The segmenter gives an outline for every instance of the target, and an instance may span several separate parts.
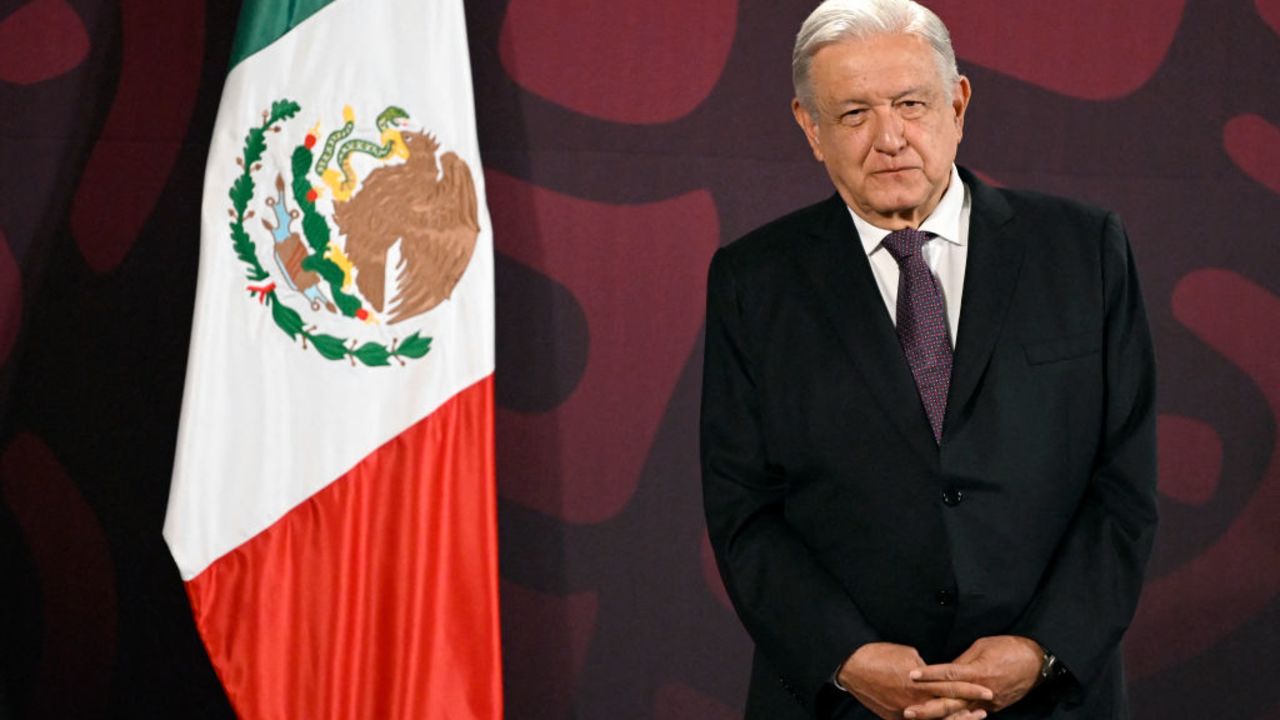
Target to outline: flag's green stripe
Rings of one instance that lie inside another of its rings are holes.
[[[229,70],[249,56],[263,49],[334,0],[245,0],[242,7],[229,65]]]

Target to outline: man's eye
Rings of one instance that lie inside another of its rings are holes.
[[[900,112],[909,117],[917,117],[923,114],[927,106],[925,102],[917,100],[906,100],[899,103]]]
[[[858,124],[862,122],[865,116],[865,109],[853,109],[845,112],[840,116],[841,123],[851,125]]]

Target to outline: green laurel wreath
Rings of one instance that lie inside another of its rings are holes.
[[[301,338],[304,350],[309,343],[323,357],[330,360],[350,359],[353,366],[357,362],[369,367],[388,366],[393,358],[403,367],[406,359],[419,359],[429,352],[433,339],[415,332],[402,340],[393,340],[389,346],[371,341],[360,344],[356,341],[316,332],[314,327],[306,327],[300,314],[280,300],[273,285],[256,288],[250,285],[249,294],[271,308],[272,318],[277,326],[292,339]],[[266,148],[266,132],[280,132],[278,123],[290,119],[300,111],[300,106],[292,100],[276,100],[264,115],[262,124],[247,131],[242,158],[236,159],[242,170],[228,193],[233,206],[229,211],[231,238],[237,257],[247,265],[246,277],[251,282],[261,282],[270,278],[257,257],[256,248],[244,227],[244,219],[254,217],[248,206],[254,195],[255,184],[250,173],[261,168],[260,160]],[[341,292],[342,270],[321,255],[329,240],[329,230],[326,222],[306,195],[305,164],[301,175],[296,170],[304,154],[309,160],[310,150],[300,145],[292,157],[294,169],[293,194],[303,208],[303,229],[308,242],[317,252],[304,260],[304,268],[316,271],[330,283],[335,302],[344,316],[353,317],[361,305],[358,298]]]

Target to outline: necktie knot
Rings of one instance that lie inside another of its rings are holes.
[[[920,253],[923,244],[929,240],[931,234],[912,228],[906,228],[889,233],[883,240],[882,244],[900,265],[908,257]]]

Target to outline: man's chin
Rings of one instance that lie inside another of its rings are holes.
[[[919,173],[911,173],[906,170],[899,173],[873,175],[865,185],[867,205],[888,211],[908,209],[919,206],[929,197],[931,188]]]
[[[864,206],[868,210],[878,216],[888,218],[912,218],[925,203],[927,196],[915,195],[906,197],[899,195],[886,198],[870,198],[871,202]]]

